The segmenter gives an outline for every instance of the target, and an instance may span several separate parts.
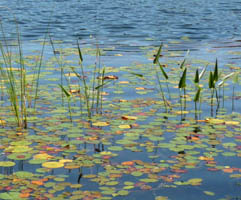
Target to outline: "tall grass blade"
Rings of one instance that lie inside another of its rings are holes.
[[[218,83],[218,85],[220,88],[223,84],[224,86],[225,81],[231,77],[236,73],[233,72],[229,74],[224,77],[223,77],[222,81]]]
[[[179,83],[178,88],[185,88],[186,86],[186,76],[187,68],[185,68],[182,75],[180,80]]]
[[[72,115],[70,103],[70,99],[71,95],[70,94],[62,85],[58,84],[61,89],[66,96],[68,100],[68,107],[70,118],[71,123],[72,121]]]
[[[144,76],[144,75],[137,73],[131,72],[129,73],[138,77],[143,78]]]
[[[219,78],[218,69],[218,60],[216,59],[214,72],[213,76],[213,80],[216,82],[217,82]]]
[[[161,64],[158,62],[160,69],[162,73],[166,80],[169,78],[167,74],[164,70]]]
[[[212,72],[210,70],[209,79],[209,86],[210,90],[212,88],[214,88],[214,77]]]
[[[180,67],[180,69],[183,69],[184,65],[185,65],[186,59],[184,59],[181,64]]]
[[[195,76],[194,83],[198,84],[199,82],[199,70],[197,68],[196,71]]]
[[[208,66],[207,64],[202,70],[199,76],[199,80],[203,77],[205,73]]]
[[[58,84],[59,86],[66,96],[66,97],[70,97],[71,95],[70,94],[62,85]]]
[[[199,87],[196,93],[194,98],[194,102],[198,102],[200,99],[201,88]]]
[[[163,44],[162,42],[155,57],[153,61],[154,64],[157,64],[159,61],[159,57],[160,57],[163,45]]]
[[[78,40],[77,42],[78,52],[80,61],[81,61],[82,64],[83,60],[83,59],[81,51]]]

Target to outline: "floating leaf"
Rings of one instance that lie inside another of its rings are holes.
[[[108,147],[108,150],[113,151],[122,151],[123,149],[123,147],[119,146],[112,146]]]
[[[176,111],[175,114],[179,115],[188,114],[190,112],[188,111]]]
[[[56,168],[60,168],[64,166],[64,164],[60,162],[46,162],[41,164],[43,165],[41,166],[52,169]]]
[[[2,120],[0,120],[0,125],[4,126],[6,123],[6,121]]]
[[[150,183],[157,182],[158,180],[159,179],[147,178],[143,178],[145,179],[140,179],[141,182]]]
[[[15,175],[19,178],[24,179],[29,179],[33,177],[33,173],[25,171],[18,171],[20,172],[15,172],[14,175]]]
[[[42,153],[34,155],[34,159],[45,160],[51,159],[54,158],[54,157],[46,153]]]
[[[231,177],[229,178],[241,178],[241,174],[233,174],[229,176]]]
[[[139,176],[142,176],[143,174],[143,173],[139,171],[135,171],[130,174],[137,177]]]
[[[135,163],[132,161],[127,161],[120,163],[125,166],[133,166]]]
[[[20,193],[18,192],[8,192],[10,193],[6,192],[2,192],[1,194],[0,192],[0,199],[5,200],[19,200],[23,198],[20,198]]]
[[[213,124],[221,124],[225,123],[225,121],[221,119],[209,118],[208,119],[207,117],[206,122]]]
[[[127,186],[134,185],[134,183],[129,181],[125,181],[124,184],[125,185],[129,185]]]
[[[109,126],[111,124],[108,122],[103,122],[99,121],[101,122],[96,122],[91,125],[95,126],[99,126],[104,127],[105,126]]]
[[[0,161],[0,167],[11,167],[15,166],[15,162],[9,161]]]
[[[138,118],[135,116],[129,116],[125,115],[121,117],[123,120],[136,120]]]
[[[111,80],[117,80],[118,78],[118,77],[113,75],[109,75],[107,76],[102,77],[104,78],[100,77],[97,77],[97,79]]]
[[[204,191],[204,194],[211,196],[214,196],[216,194],[214,192],[206,191]]]
[[[154,198],[156,199],[154,200],[168,200],[168,197],[162,196],[158,196]]]
[[[225,121],[225,124],[228,125],[239,125],[241,123],[237,121]]]
[[[192,178],[194,179],[190,179],[186,182],[188,182],[188,184],[196,186],[197,185],[201,185],[202,181],[202,179],[200,178]]]
[[[125,196],[129,194],[130,193],[126,190],[121,190],[116,194],[123,196]]]
[[[111,186],[118,185],[120,183],[117,181],[110,181],[106,183],[106,185]]]
[[[28,146],[22,145],[18,145],[20,146],[10,146],[4,150],[7,152],[20,153],[28,152],[32,150],[32,148]]]
[[[131,125],[125,124],[121,125],[119,125],[119,128],[124,129],[130,129],[131,127]]]
[[[213,157],[209,157],[201,156],[200,155],[199,160],[211,161],[215,159]]]
[[[41,180],[34,180],[30,182],[32,183],[32,184],[40,186],[44,185],[44,182]]]
[[[58,161],[61,163],[68,163],[73,162],[73,160],[67,159],[62,159]]]

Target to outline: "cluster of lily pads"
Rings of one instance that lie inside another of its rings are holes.
[[[150,47],[143,63],[138,60],[127,66],[115,66],[115,59],[123,58],[122,54],[108,55],[110,49],[90,48],[80,48],[79,43],[73,48],[56,48],[61,45],[51,40],[45,41],[41,51],[24,56],[21,49],[17,52],[4,49],[6,45],[2,44],[1,79],[0,154],[0,199],[85,199],[154,199],[158,200],[171,199],[187,199],[187,192],[190,198],[209,199],[222,199],[239,198],[241,170],[238,160],[241,155],[240,143],[241,139],[241,117],[239,112],[229,112],[231,103],[235,111],[235,99],[238,99],[240,92],[229,92],[230,88],[239,85],[238,78],[241,68],[218,68],[218,61],[214,63],[184,59],[172,58],[168,49]],[[49,48],[50,53],[45,58],[43,48]],[[107,66],[103,63],[113,59],[113,64]],[[219,179],[220,187],[213,187]],[[176,52],[183,55],[185,52]]]

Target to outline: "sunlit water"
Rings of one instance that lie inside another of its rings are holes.
[[[71,47],[75,46],[77,38],[82,46],[97,43],[102,47],[115,47],[115,49],[106,51],[107,56],[101,59],[105,65],[118,67],[127,66],[133,62],[150,63],[140,47],[159,46],[161,42],[168,45],[169,51],[186,51],[190,48],[190,52],[187,58],[194,59],[202,59],[214,62],[218,57],[221,68],[228,64],[240,67],[241,57],[241,45],[240,38],[241,28],[240,24],[241,16],[241,2],[233,0],[229,1],[221,0],[209,0],[205,1],[195,0],[146,1],[142,0],[122,1],[105,0],[101,1],[71,0],[47,0],[43,1],[37,0],[1,0],[0,18],[3,24],[3,29],[8,39],[13,41],[16,37],[16,24],[12,14],[14,14],[18,23],[25,50],[28,54],[31,50],[40,50],[41,47],[30,41],[44,38],[48,32],[54,40],[62,40]],[[153,199],[157,195],[168,196],[172,199],[216,199],[229,195],[234,198],[240,198],[240,183],[235,180],[230,180],[228,176],[223,176],[222,172],[208,172],[202,164],[185,175],[185,179],[200,176],[200,171],[205,182],[204,187],[178,187],[174,193],[172,188],[165,188],[165,183],[159,182],[152,187],[157,189],[151,191],[133,190],[127,199]],[[113,162],[119,162],[134,159],[141,159],[147,162],[154,162],[148,158],[149,154],[144,149],[139,153],[127,151],[122,152]],[[236,167],[241,167],[236,158],[230,158],[219,156],[218,161],[220,165],[230,165]],[[69,176],[66,181],[73,183],[77,182],[79,171],[74,169],[70,172],[57,170],[54,173],[63,173]],[[156,154],[161,155],[157,163],[161,159],[165,160],[176,154],[168,150],[159,148]],[[21,163],[17,163],[19,168],[15,167],[13,171],[24,170],[35,172],[36,169],[27,163],[21,169]],[[84,189],[99,189],[92,182],[82,182]],[[214,191],[218,195],[214,197],[203,195],[203,190]],[[241,112],[240,100],[236,99],[235,104],[235,112]],[[203,109],[203,115],[210,116],[210,107],[206,105]],[[51,48],[46,48],[45,56],[53,56]],[[173,136],[164,131],[166,141],[170,140]],[[95,174],[104,169],[95,167],[91,173]],[[231,99],[225,106],[231,114]],[[129,99],[137,97],[126,89]],[[87,149],[92,155],[93,145],[87,145]],[[83,174],[88,174],[91,170],[83,168]],[[183,55],[172,59],[182,61]],[[121,53],[124,57],[113,57],[117,53]],[[236,92],[240,97],[240,88],[236,88]],[[226,95],[231,95],[231,91],[226,91]],[[145,143],[140,138],[139,143]],[[231,51],[238,52],[232,55]],[[197,193],[203,196],[198,198]],[[194,117],[191,113],[188,117]],[[45,79],[40,82],[46,83]],[[120,138],[116,135],[115,140]],[[129,177],[125,179],[131,181]]]

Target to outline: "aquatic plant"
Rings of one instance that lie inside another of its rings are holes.
[[[162,86],[160,79],[160,78],[157,68],[157,64],[159,67],[159,68],[161,71],[166,81],[166,84],[169,95],[169,98],[171,98],[169,89],[167,81],[168,80],[168,76],[164,69],[163,70],[163,66],[160,64],[159,59],[160,58],[163,45],[164,44],[161,44],[157,52],[153,61],[154,62],[152,63],[156,65],[155,69],[156,75],[157,80],[161,94],[166,110],[167,110],[168,106],[170,109],[170,105],[169,103],[166,99]]]
[[[10,9],[5,7],[0,7],[9,11],[14,20],[16,27],[17,43],[18,68],[16,69],[20,72],[19,79],[17,73],[13,72],[16,70],[13,67],[15,64],[14,60],[12,58],[12,54],[13,54],[8,44],[7,40],[2,23],[3,22],[0,22],[2,37],[3,38],[0,42],[0,49],[3,60],[4,63],[0,65],[0,69],[2,78],[7,89],[8,94],[10,99],[11,106],[15,116],[18,126],[23,128],[27,128],[27,116],[26,101],[27,97],[26,90],[27,86],[26,79],[26,73],[23,56],[22,49],[20,34],[17,21],[15,16],[11,11]]]

